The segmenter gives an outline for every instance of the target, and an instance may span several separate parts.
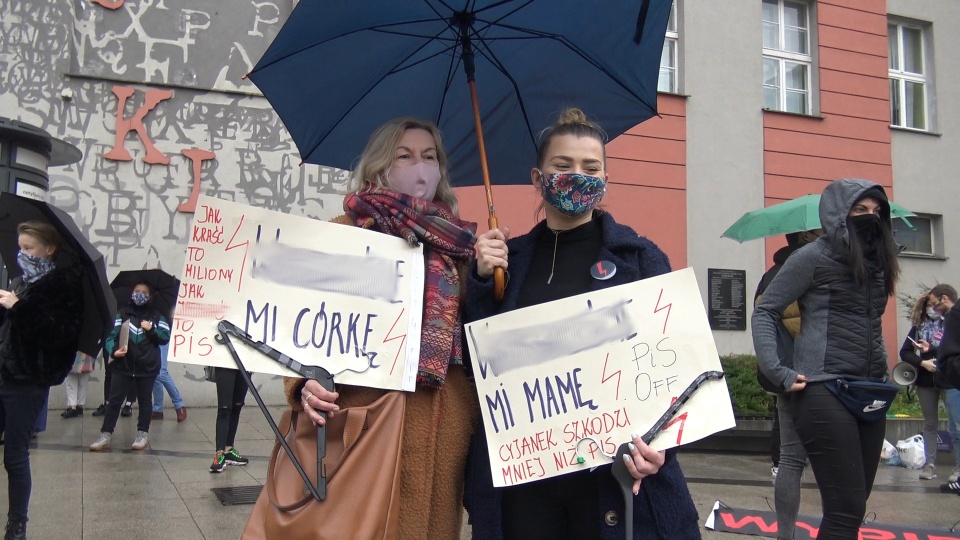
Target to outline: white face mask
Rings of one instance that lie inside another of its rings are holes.
[[[941,318],[941,314],[935,308],[931,307],[927,307],[926,310],[926,314],[928,318],[935,321],[935,320],[939,320]]]
[[[394,167],[390,169],[388,180],[391,187],[397,191],[427,201],[433,201],[441,175],[439,165],[425,162],[403,167]]]

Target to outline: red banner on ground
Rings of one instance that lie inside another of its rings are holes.
[[[776,538],[777,526],[776,513],[768,511],[729,508],[718,501],[705,527],[717,531],[744,534],[765,537]],[[859,536],[859,540],[960,540],[960,533],[948,529],[925,526],[882,523],[874,522],[861,526]],[[800,515],[797,520],[795,540],[816,540],[821,517]]]

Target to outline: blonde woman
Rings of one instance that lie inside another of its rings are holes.
[[[17,264],[23,274],[14,279],[9,290],[0,290],[0,400],[4,432],[3,461],[8,477],[8,517],[5,539],[22,540],[26,538],[27,513],[31,491],[31,477],[28,444],[39,413],[45,402],[50,386],[62,384],[73,365],[77,350],[83,302],[79,278],[72,268],[59,268],[55,260],[61,245],[61,237],[53,226],[46,222],[29,221],[19,224]]]
[[[433,124],[407,117],[386,122],[372,134],[353,174],[351,191],[344,199],[345,214],[332,220],[336,223],[366,228],[423,245],[425,262],[424,317],[416,392],[406,393],[405,425],[401,451],[400,538],[459,539],[462,520],[463,471],[470,438],[480,412],[475,392],[464,371],[461,341],[460,298],[465,279],[464,270],[473,253],[475,224],[458,219],[457,202],[449,181],[446,158],[439,131]],[[293,378],[286,381],[287,398],[292,408],[305,411],[317,426],[325,422],[317,411],[335,415],[341,407],[362,406],[375,402],[386,391],[363,387],[340,385],[331,394],[316,381]],[[356,485],[358,492],[372,487]],[[336,531],[347,537],[351,531]]]

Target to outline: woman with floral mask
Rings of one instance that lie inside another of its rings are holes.
[[[112,435],[129,389],[134,389],[139,407],[137,434],[131,446],[131,450],[144,450],[148,443],[148,434],[151,420],[153,387],[161,365],[160,346],[170,342],[170,328],[167,318],[150,303],[153,295],[150,285],[146,283],[138,283],[133,288],[129,303],[118,312],[113,329],[105,341],[105,350],[109,355],[112,370],[110,395],[99,438],[88,447],[92,451],[102,451],[110,448]]]
[[[914,384],[924,420],[922,433],[925,447],[926,461],[919,474],[920,479],[928,480],[937,478],[935,469],[938,435],[939,416],[938,411],[941,398],[946,402],[945,390],[951,387],[937,373],[937,354],[943,334],[944,324],[943,316],[930,299],[932,291],[926,291],[916,301],[910,314],[911,328],[901,347],[899,355],[901,360],[915,367],[917,374]],[[957,466],[948,479],[949,482],[955,482],[960,474],[960,446],[955,451]],[[956,297],[957,293],[950,285],[940,284],[935,288],[937,292],[949,296]]]
[[[473,253],[476,224],[458,219],[457,200],[447,175],[447,160],[438,128],[431,123],[409,118],[399,118],[383,124],[372,134],[354,170],[349,192],[344,199],[345,214],[334,219],[334,223],[365,228],[405,239],[411,245],[423,245],[425,267],[424,308],[419,365],[415,391],[403,393],[406,399],[401,457],[398,538],[459,539],[462,522],[463,471],[469,441],[479,414],[478,398],[464,371],[461,338],[460,302],[466,266]],[[335,416],[341,407],[367,406],[386,394],[385,390],[338,384],[335,392],[326,391],[317,381],[291,377],[285,381],[288,401],[295,410],[304,411],[317,426],[325,423],[318,410]],[[255,510],[243,537],[262,537],[263,523],[253,523]],[[357,485],[357,500],[364,500],[364,494],[377,486]],[[327,537],[350,537],[353,531],[325,531]]]
[[[77,349],[83,303],[78,274],[70,268],[60,268],[55,261],[61,242],[61,237],[53,226],[46,222],[30,221],[17,225],[19,250],[17,262],[22,274],[11,282],[10,290],[0,290],[0,419],[5,437],[3,460],[8,476],[8,520],[4,539],[26,539],[27,512],[31,490],[31,478],[28,444],[36,421],[50,386],[60,385],[71,370]]]
[[[492,229],[479,237],[464,310],[464,320],[468,322],[512,310],[659,275],[671,271],[666,255],[654,244],[626,226],[616,223],[610,214],[598,208],[607,185],[604,132],[578,109],[567,109],[553,126],[544,131],[530,179],[542,198],[545,218],[527,234],[509,240],[509,230]],[[559,539],[624,538],[623,495],[608,466],[505,488],[494,488],[485,437],[481,425],[472,442],[467,471],[465,502],[475,538],[500,539],[554,538]],[[655,452],[635,435],[626,466],[634,478],[634,538],[700,539],[697,514],[674,450]],[[509,270],[510,278],[502,302],[493,300],[493,272],[497,267]],[[590,270],[602,262],[607,274],[594,275]]]

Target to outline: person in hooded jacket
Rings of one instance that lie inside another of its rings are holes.
[[[29,443],[37,418],[51,386],[62,384],[72,367],[79,340],[83,302],[78,273],[74,267],[58,266],[55,260],[62,242],[58,231],[48,222],[28,221],[18,225],[18,245],[17,263],[23,274],[13,280],[9,290],[0,290],[0,413],[4,429],[3,461],[8,477],[8,518],[4,540],[21,540],[26,538],[26,522],[32,483],[29,459]]]
[[[821,493],[823,516],[818,535],[819,540],[856,540],[875,477],[885,433],[885,418],[870,422],[857,419],[827,387],[839,378],[879,381],[887,379],[887,357],[880,320],[899,276],[896,245],[893,240],[889,203],[883,187],[871,181],[844,178],[828,185],[822,195],[819,212],[826,235],[792,254],[766,290],[753,314],[752,327],[755,348],[763,374],[786,392],[793,393],[795,427],[809,459]],[[777,327],[784,309],[797,300],[801,314],[801,328],[793,347],[793,368],[780,363],[777,348]]]
[[[131,446],[131,450],[143,450],[147,447],[152,410],[152,396],[154,383],[160,371],[161,361],[160,346],[168,343],[170,338],[170,326],[165,316],[151,304],[152,290],[148,283],[138,283],[133,288],[129,304],[119,310],[114,328],[106,339],[105,348],[110,354],[112,373],[110,397],[99,438],[88,447],[92,451],[102,451],[110,448],[112,435],[129,388],[135,388],[139,407],[137,435]],[[128,336],[126,345],[119,342],[123,325],[128,325]]]

